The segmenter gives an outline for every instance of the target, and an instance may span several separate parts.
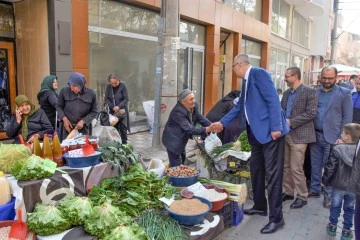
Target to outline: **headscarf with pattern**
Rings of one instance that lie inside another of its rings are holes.
[[[27,139],[28,131],[28,118],[34,114],[37,110],[35,107],[25,95],[20,95],[15,98],[15,102],[18,108],[22,103],[26,102],[31,106],[31,110],[30,110],[29,114],[22,114],[22,120],[21,122],[22,126],[21,130],[24,141],[25,140]]]

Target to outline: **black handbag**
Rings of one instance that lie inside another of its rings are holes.
[[[100,125],[103,126],[110,126],[109,115],[106,111],[101,111],[101,113],[100,111],[97,119],[100,121]]]

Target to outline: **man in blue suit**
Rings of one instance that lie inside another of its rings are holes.
[[[282,211],[282,190],[284,159],[284,137],[289,131],[289,127],[286,122],[285,116],[281,108],[279,98],[269,73],[263,69],[250,66],[249,57],[245,54],[240,54],[234,58],[233,69],[238,78],[243,78],[242,91],[240,98],[238,102],[233,109],[218,122],[213,124],[215,130],[220,132],[223,126],[227,127],[237,116],[241,117],[240,125],[244,125],[247,130],[249,142],[252,148],[250,163],[251,178],[254,197],[254,205],[251,209],[247,209],[243,212],[248,215],[259,214],[257,215],[267,216],[268,205],[265,193],[265,177],[267,181],[267,185],[269,206],[269,223],[261,229],[261,233],[265,234],[274,232],[285,224]]]
[[[328,159],[331,145],[336,143],[338,139],[341,139],[342,128],[346,123],[352,123],[353,111],[351,95],[351,91],[336,84],[336,78],[338,73],[335,67],[330,66],[323,68],[321,74],[322,82],[322,86],[317,89],[318,103],[317,114],[315,120],[316,143],[310,144],[311,165],[311,180],[310,189],[308,197],[320,198],[322,172],[325,162]],[[324,190],[324,199],[323,206],[326,208],[330,208],[331,204],[331,187],[326,187]]]

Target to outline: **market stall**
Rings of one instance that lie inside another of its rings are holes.
[[[182,165],[176,168],[166,169],[162,163],[156,164],[154,169],[148,171],[135,155],[131,146],[112,141],[100,146],[101,162],[87,160],[99,154],[93,149],[87,154],[83,146],[79,149],[75,149],[63,155],[67,164],[71,163],[79,166],[76,160],[88,162],[89,166],[76,168],[67,166],[57,167],[53,161],[33,155],[29,156],[26,160],[14,161],[11,171],[14,175],[7,175],[15,201],[15,209],[20,209],[27,214],[27,224],[29,231],[35,233],[38,239],[64,240],[71,239],[100,239],[104,240],[115,239],[167,239],[171,240],[182,239],[213,239],[224,230],[224,224],[226,219],[226,228],[237,224],[242,220],[241,209],[241,204],[247,192],[240,186],[204,178],[199,178],[199,171],[195,168]],[[21,149],[27,157],[27,150]],[[189,205],[186,201],[193,201]],[[205,190],[213,193],[204,193]]]
[[[68,174],[55,174],[49,178],[30,181],[17,181],[14,176],[8,175],[8,179],[10,183],[12,195],[16,198],[15,205],[15,209],[21,208],[25,212],[32,212],[37,202],[49,204],[58,201],[67,196],[85,196],[88,190],[91,186],[96,185],[103,179],[116,176],[118,175],[118,170],[108,163],[101,163],[94,166],[79,168],[71,168],[67,166],[61,167]],[[24,216],[24,220],[26,220],[26,216]]]

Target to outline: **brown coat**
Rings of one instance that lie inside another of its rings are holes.
[[[315,130],[314,123],[314,118],[316,117],[317,111],[318,101],[317,97],[316,90],[302,84],[297,89],[298,92],[290,113],[290,129],[291,129],[289,133],[295,143],[301,144],[315,142],[316,140]],[[291,90],[290,88],[284,92],[281,102],[281,106],[286,113],[287,102],[289,94]]]

